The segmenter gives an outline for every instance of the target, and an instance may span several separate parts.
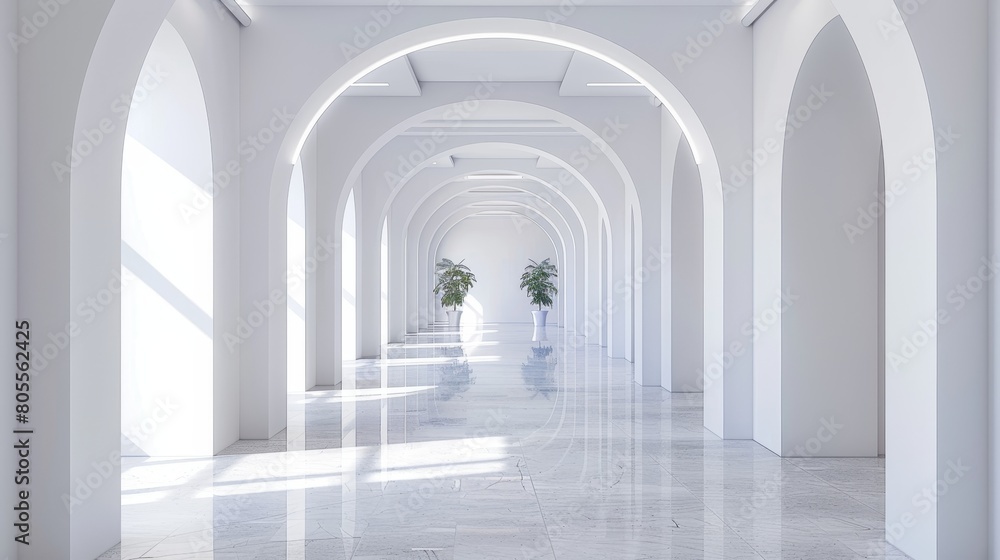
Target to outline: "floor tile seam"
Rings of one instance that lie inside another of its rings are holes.
[[[536,506],[538,507],[539,514],[545,533],[546,538],[549,543],[554,560],[558,558],[555,552],[554,545],[552,539],[538,493],[535,487],[533,477],[528,473],[528,479],[532,487],[532,493],[535,499]],[[519,437],[518,440],[518,444],[522,451],[521,455],[524,462],[524,468],[528,468],[528,460],[524,453],[523,443]]]
[[[702,503],[703,507],[717,517],[724,527],[732,532],[738,539],[745,544],[761,558],[767,558],[758,550],[733,527],[720,512],[716,511],[708,502],[701,497],[692,489],[685,484],[672,473],[660,462],[656,458],[651,456],[654,462],[674,481],[686,490],[700,502]]]
[[[782,463],[787,463],[804,472],[810,476],[818,480],[825,485],[848,497],[853,501],[870,510],[876,513],[884,516],[884,512],[881,512],[858,499],[845,490],[822,478],[805,469],[791,461],[790,458],[781,458]],[[883,489],[883,496],[884,494],[884,487]]]

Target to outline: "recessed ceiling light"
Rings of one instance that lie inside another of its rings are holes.
[[[470,175],[465,177],[465,180],[518,180],[523,179],[523,175],[509,174],[483,174],[479,175]]]
[[[351,83],[352,87],[388,87],[391,85],[387,82],[357,82],[352,85]]]
[[[589,87],[644,87],[643,84],[635,82],[591,82],[586,84]]]

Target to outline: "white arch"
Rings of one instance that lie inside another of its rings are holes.
[[[572,174],[588,191],[592,196],[597,204],[602,216],[606,215],[603,204],[592,183],[581,173],[574,168],[567,162],[548,151],[523,144],[518,144],[507,142],[489,142],[468,144],[433,154],[437,158],[451,155],[472,148],[498,148],[505,149],[514,148],[535,156],[546,158]],[[522,172],[517,172],[527,180],[537,182],[554,192],[570,206],[579,221],[583,223],[583,217],[577,205],[561,190],[553,184],[536,176]],[[415,167],[413,172],[404,177],[390,195],[382,211],[381,217],[384,218],[396,197],[409,182],[421,171],[431,167],[431,159]],[[435,192],[447,184],[459,180],[461,174],[439,184],[419,199],[421,204]],[[415,214],[418,207],[414,206],[409,212],[405,222],[409,223]],[[511,171],[500,169],[481,169],[485,173],[498,173]]]
[[[501,142],[482,142],[451,147],[429,154],[399,179],[382,209],[382,218],[386,216],[395,199],[412,180],[422,172],[432,169],[432,162],[446,155],[452,155],[470,146],[515,148],[538,157],[543,157],[555,163],[568,173],[588,191],[597,205],[600,217],[612,223],[602,195],[588,176],[551,151],[523,143]],[[637,199],[634,185],[628,170],[618,154],[591,129],[579,122],[555,110],[518,101],[494,101],[490,102],[516,108],[522,106],[543,109],[555,119],[578,130],[595,145],[599,146],[612,164],[612,171],[617,173],[625,185],[627,199]],[[615,295],[624,299],[635,298],[635,306],[630,305],[617,307],[618,312],[610,316],[604,312],[609,306],[602,304],[597,305],[590,320],[599,322],[609,328],[616,340],[641,336],[643,324],[629,319],[633,310],[642,306],[642,291],[630,290],[625,293]],[[624,229],[609,226],[609,243],[621,245],[629,243],[630,235],[626,235]],[[433,109],[409,120],[406,124],[395,127],[392,130],[405,130],[428,115],[432,115],[439,109]],[[617,353],[628,354],[609,342],[607,346],[609,355]],[[634,204],[630,204],[636,214],[636,223],[641,224],[641,210]],[[359,174],[363,168],[360,159],[351,175]],[[480,168],[480,172],[501,172],[509,170]],[[622,260],[622,275],[631,274]],[[385,134],[373,147],[382,142],[388,143],[389,138]],[[523,171],[516,171],[522,175],[531,175]],[[637,247],[631,247],[628,251],[638,251]],[[582,224],[582,215],[576,210]],[[636,241],[641,242],[641,236],[637,236]],[[371,148],[366,154],[375,151]],[[613,326],[611,317],[615,317]]]
[[[552,244],[556,252],[557,265],[561,266],[568,262],[570,253],[563,233],[558,226],[550,217],[527,205],[519,202],[497,200],[496,202],[511,207],[520,207],[511,209],[510,211],[528,220],[540,228]],[[433,258],[437,254],[445,236],[460,223],[485,211],[486,209],[471,208],[468,204],[447,212],[441,216],[436,226],[432,226],[433,231],[430,236],[430,242],[428,246],[428,257]],[[560,310],[565,314],[569,305],[563,297]],[[432,222],[428,222],[429,227]],[[561,292],[561,296],[566,295]]]
[[[559,209],[549,204],[547,209],[554,213],[554,217],[550,217],[548,213],[539,208],[519,200],[499,199],[494,201],[509,206],[521,207],[519,214],[528,218],[536,214],[552,227],[558,238],[550,240],[563,255],[558,260],[566,266],[574,265],[574,269],[578,268],[577,251],[580,242],[576,238],[571,224]],[[430,213],[422,223],[404,226],[408,232],[412,227],[419,227],[420,233],[417,237],[418,253],[421,246],[422,234],[429,228],[439,228],[440,224],[432,226],[435,221],[443,223],[458,210],[452,212],[449,204],[439,209],[451,213],[441,219],[438,211]],[[432,276],[428,261],[422,259],[417,268],[416,284],[421,288],[417,294],[417,309],[427,309],[429,318],[429,302],[421,299],[426,297],[427,291],[421,281]],[[585,288],[582,297],[578,288],[580,283],[575,274],[566,280],[564,292],[572,293],[574,297],[573,305],[576,306],[587,293]],[[564,314],[563,326],[569,326],[570,306],[561,308]],[[581,259],[584,269],[584,276],[588,276],[587,257],[585,253]],[[434,240],[435,234],[431,234],[429,255],[434,255]],[[489,200],[478,200],[469,204],[491,203]],[[575,318],[577,314],[574,306],[573,317]],[[459,210],[470,207],[466,205],[459,208]],[[529,191],[520,191],[533,196]],[[582,281],[586,287],[586,278]],[[406,301],[408,309],[410,303]],[[530,215],[524,212],[534,213]]]
[[[831,0],[830,4],[816,2],[808,18],[796,18],[796,33],[779,33],[781,57],[758,67],[758,80],[767,81],[771,95],[754,103],[766,103],[772,114],[789,110],[796,80],[810,46],[823,28],[838,15],[842,17],[861,55],[875,96],[882,136],[887,186],[901,180],[906,186],[905,200],[886,210],[886,268],[885,333],[888,353],[894,351],[893,345],[913,335],[922,321],[934,321],[938,314],[937,291],[937,169],[933,162],[917,180],[905,177],[906,161],[928,150],[934,154],[934,127],[926,85],[913,42],[905,26],[887,38],[873,22],[902,20],[893,0]],[[938,394],[937,341],[932,339],[917,356],[895,374],[886,373],[886,524],[910,514],[911,497],[938,480]],[[766,297],[781,285],[781,173],[785,139],[778,134],[774,159],[755,178],[754,258],[755,314],[759,316]],[[931,512],[920,517],[895,544],[908,553],[937,550],[937,511],[940,504],[934,503]],[[771,376],[780,371],[780,316],[770,341],[762,338],[754,348],[754,376]],[[762,130],[774,123],[763,122],[754,128]],[[766,139],[758,136],[754,140],[759,148]],[[787,6],[777,5],[772,18]]]
[[[578,243],[573,234],[573,223],[555,206],[537,193],[519,189],[543,201],[556,212],[569,229],[569,235],[575,246],[581,245],[584,253],[582,260],[584,272],[584,277],[582,281],[584,302],[589,301],[590,288],[589,265],[590,257],[586,223],[580,211],[572,201],[554,185],[530,173],[522,171],[515,171],[526,180],[536,182],[557,193],[566,203],[574,213],[581,231],[581,239]],[[413,205],[404,222],[404,231],[409,231],[414,218],[418,212],[433,195],[441,190],[456,183],[464,173],[449,177],[424,191],[417,204]],[[426,277],[426,262],[421,262],[418,266],[418,298],[422,297],[427,291],[419,282]],[[499,173],[514,172],[508,168],[498,168],[496,169],[483,169],[484,172]],[[429,311],[427,307],[421,307],[422,300],[417,299],[417,310]],[[557,159],[548,152],[533,152],[537,155],[544,155]],[[573,285],[574,293],[579,283]],[[575,318],[580,313],[574,313]]]
[[[540,110],[553,119],[577,131],[593,145],[598,147],[611,165],[611,170],[624,182],[625,200],[637,200],[638,196],[628,168],[622,159],[611,146],[606,143],[596,131],[579,121],[549,106],[535,102],[510,99],[490,99],[479,102],[494,107],[501,107],[514,111],[529,111],[536,115]],[[354,186],[369,163],[399,134],[415,125],[440,115],[441,111],[448,109],[453,105],[445,104],[431,107],[405,119],[391,127],[371,142],[346,175],[342,189],[337,196],[337,204],[334,225],[341,223],[348,191]],[[611,223],[605,198],[609,196],[606,189],[599,190],[584,174],[560,158],[552,157],[590,192],[597,204],[599,213]],[[392,198],[398,195],[402,186],[421,171],[428,168],[432,160],[452,151],[443,151],[425,156],[417,167],[409,171],[396,185]],[[632,337],[632,321],[622,320],[614,331],[616,340]],[[609,355],[621,351],[618,346],[608,344]],[[537,156],[552,155],[549,151],[531,150]],[[625,237],[616,235],[609,240],[620,244]],[[596,320],[607,321],[606,317],[595,313]],[[388,211],[390,200],[382,212],[383,219]],[[395,306],[391,306],[391,316],[399,312]],[[641,301],[642,293],[634,293],[635,298]],[[339,361],[333,360],[332,367],[338,367]],[[392,331],[397,337],[402,333],[397,330]],[[629,273],[622,268],[621,275]],[[636,213],[640,212],[633,202]],[[373,332],[366,329],[369,337]],[[614,200],[618,205],[620,210],[620,201]],[[606,306],[596,306],[601,309]],[[629,312],[632,306],[627,306]]]

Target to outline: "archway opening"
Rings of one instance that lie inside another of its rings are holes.
[[[796,125],[785,134],[782,180],[782,294],[776,294],[761,316],[757,328],[767,331],[780,313],[783,324],[781,331],[781,379],[778,408],[764,408],[780,414],[780,448],[773,450],[784,456],[874,457],[878,455],[879,367],[880,266],[879,215],[867,216],[872,221],[866,232],[855,225],[860,208],[866,213],[880,190],[881,133],[872,90],[860,56],[842,19],[836,17],[819,33],[805,57],[794,87],[789,112]],[[820,449],[807,445],[830,418],[852,418]]]
[[[214,454],[213,431],[204,427],[213,425],[214,279],[213,209],[212,196],[203,190],[214,181],[209,121],[202,88],[192,57],[178,31],[168,22],[164,22],[146,57],[141,78],[134,93],[127,122],[121,181],[121,276],[123,280],[121,319],[121,389],[122,452],[123,456],[201,456]],[[156,84],[153,76],[168,74],[171,80]],[[163,212],[164,208],[182,209],[175,212]],[[190,200],[203,202],[192,207]]]

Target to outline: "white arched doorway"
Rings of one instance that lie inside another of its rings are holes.
[[[203,428],[213,423],[214,258],[212,201],[202,190],[213,181],[212,150],[207,109],[197,69],[180,33],[165,21],[148,52],[142,75],[133,96],[126,129],[121,182],[121,271],[122,283],[121,400],[122,456],[202,456],[214,453],[212,431]],[[188,201],[203,197],[209,202],[197,208],[186,206]]]

